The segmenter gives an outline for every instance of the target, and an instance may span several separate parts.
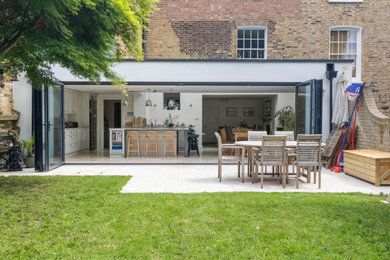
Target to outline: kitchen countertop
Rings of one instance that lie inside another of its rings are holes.
[[[119,129],[130,131],[171,131],[182,131],[189,130],[189,128],[187,127],[133,127],[131,128],[110,128],[110,130],[114,130]]]

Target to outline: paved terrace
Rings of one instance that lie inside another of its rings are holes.
[[[248,176],[245,183],[241,183],[241,179],[237,178],[237,165],[223,165],[222,183],[217,180],[217,165],[99,165],[95,166],[91,165],[66,165],[49,172],[40,173],[30,170],[26,170],[22,172],[0,172],[0,176],[53,176],[58,175],[73,176],[106,175],[119,175],[132,176],[128,183],[121,189],[121,193],[189,193],[212,192],[328,192],[332,193],[349,192],[359,192],[369,194],[390,193],[390,186],[375,187],[374,185],[344,174],[331,172],[327,169],[323,168],[322,175],[322,187],[319,191],[317,184],[301,182],[298,191],[295,187],[295,179],[292,175],[286,189],[283,189],[277,178],[265,177],[264,189],[260,189],[260,183],[252,184],[251,180]]]

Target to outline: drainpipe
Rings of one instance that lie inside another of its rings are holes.
[[[334,70],[334,63],[328,63],[326,66],[327,70],[326,71],[326,76],[329,81],[330,85],[330,95],[329,116],[329,121],[330,128],[329,132],[333,131],[332,130],[332,123],[333,105],[333,79],[337,77],[337,71]]]

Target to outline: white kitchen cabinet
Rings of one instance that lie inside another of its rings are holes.
[[[65,154],[68,154],[78,152],[89,149],[89,128],[87,127],[82,127],[80,128],[66,128],[65,131]]]

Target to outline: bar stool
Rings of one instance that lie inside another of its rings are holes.
[[[177,139],[177,136],[175,131],[165,131],[163,135],[164,143],[164,159],[166,156],[166,152],[170,152],[174,153],[175,158],[176,157],[177,151],[176,143]],[[172,149],[169,149],[170,148]]]
[[[139,132],[137,131],[130,131],[128,132],[127,133],[127,157],[129,157],[130,156],[132,152],[136,152],[139,158],[141,155],[141,137]]]
[[[191,150],[195,150],[196,151],[198,156],[200,156],[199,151],[198,143],[198,139],[199,135],[195,134],[188,134],[188,156],[190,156],[191,152]]]
[[[157,158],[158,156],[158,133],[155,131],[147,131],[146,136],[146,144],[145,155],[148,156],[149,150],[149,148],[155,149],[150,151],[150,152],[154,152]]]

